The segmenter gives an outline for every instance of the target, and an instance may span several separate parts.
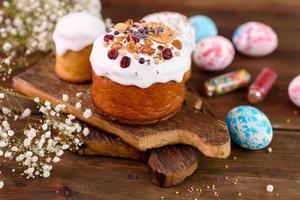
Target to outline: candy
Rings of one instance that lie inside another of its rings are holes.
[[[272,139],[273,135],[271,124],[269,120],[263,112],[254,107],[250,106],[238,106],[231,110],[226,117],[226,121],[230,135],[233,141],[240,146],[248,149],[255,150],[264,148],[269,145]]]
[[[201,15],[198,15],[190,17],[190,21],[194,27],[196,31],[196,43],[197,43],[201,40],[208,37],[216,36],[218,33],[217,27],[214,21],[210,18],[206,16]]]
[[[206,82],[204,86],[205,86],[206,94],[211,97],[212,96],[228,93],[239,88],[245,87],[249,84],[251,79],[251,75],[245,70],[240,70],[221,75],[216,77]]]
[[[251,85],[248,92],[248,100],[249,102],[254,104],[262,101],[266,96],[275,82],[277,78],[277,75],[275,71],[269,68],[264,68],[255,80]]]
[[[300,75],[297,76],[291,81],[289,85],[288,90],[289,97],[294,104],[299,107],[300,107]]]
[[[267,55],[271,53],[277,48],[278,44],[278,38],[276,34],[272,28],[262,23],[258,22],[249,22],[245,23],[240,26],[234,31],[232,40],[237,50],[241,53],[249,56],[258,57]]]
[[[193,57],[194,61],[198,67],[209,71],[214,71],[221,70],[225,68],[230,65],[233,60],[235,53],[234,47],[233,46],[231,42],[227,39],[221,36],[213,36],[215,37],[206,38],[202,40],[198,43],[194,52]]]

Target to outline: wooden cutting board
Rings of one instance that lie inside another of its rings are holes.
[[[55,74],[53,68],[55,61],[54,56],[50,55],[44,59],[35,66],[18,75],[13,78],[13,84],[16,90],[29,96],[33,97],[37,96],[50,101],[54,104],[66,103],[68,108],[66,112],[74,115],[86,123],[118,136],[124,141],[139,150],[144,151],[148,149],[156,148],[172,144],[187,144],[195,147],[205,155],[209,157],[222,158],[227,158],[230,154],[230,139],[226,124],[214,117],[202,111],[196,109],[201,101],[195,92],[188,91],[185,103],[180,112],[170,119],[166,121],[157,124],[144,126],[119,124],[101,115],[92,103],[90,85],[89,83],[83,84],[74,84],[68,83],[58,78]],[[80,98],[83,110],[79,110],[74,106],[78,100],[76,94],[81,91],[83,94]],[[85,108],[90,108],[93,114],[89,119],[85,119],[82,114]],[[69,101],[65,102],[61,99],[63,94],[69,95]]]
[[[110,156],[124,158],[128,158],[142,161],[148,164],[151,171],[152,177],[152,182],[157,185],[161,187],[169,187],[177,185],[181,183],[185,179],[189,176],[193,174],[198,167],[198,157],[197,153],[195,149],[189,146],[183,145],[177,145],[167,146],[156,149],[152,149],[145,152],[142,152],[135,149],[121,140],[118,136],[113,135],[92,127],[88,126],[90,133],[87,137],[82,138],[84,145],[77,151],[81,155],[93,155]]]

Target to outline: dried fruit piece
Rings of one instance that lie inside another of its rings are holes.
[[[119,35],[119,31],[114,31],[114,35]]]
[[[114,49],[110,49],[107,54],[108,58],[114,60],[118,57],[118,50]]]
[[[173,56],[172,52],[170,48],[166,48],[162,51],[162,55],[165,60],[168,60],[172,58]]]
[[[105,42],[108,42],[114,39],[114,36],[112,35],[105,35],[103,39]]]
[[[128,27],[129,26],[124,23],[117,23],[114,27],[115,30],[119,32],[123,32],[127,30]]]
[[[139,62],[140,64],[144,64],[145,63],[145,59],[141,57],[140,59],[139,57]]]
[[[182,48],[182,44],[180,40],[179,40],[176,39],[172,41],[172,44],[176,49],[181,50]]]
[[[120,62],[120,67],[125,68],[129,67],[130,63],[131,63],[131,59],[127,56],[123,56]]]

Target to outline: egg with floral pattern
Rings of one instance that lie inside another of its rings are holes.
[[[265,148],[267,146],[271,143],[273,135],[272,127],[270,122],[266,115],[258,109],[254,107],[250,106],[238,106],[231,110],[226,117],[226,121],[230,135],[233,141],[240,146],[247,149],[254,150]]]

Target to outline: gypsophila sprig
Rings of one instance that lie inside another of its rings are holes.
[[[17,93],[11,90],[5,89],[0,87],[0,105],[2,108],[0,115],[1,120],[0,127],[0,157],[10,160],[16,161],[21,168],[21,175],[26,177],[27,179],[39,176],[46,178],[50,176],[54,164],[60,161],[65,150],[78,149],[83,144],[80,137],[89,135],[89,129],[82,126],[73,115],[64,115],[63,112],[66,108],[65,104],[52,105],[49,101],[42,101],[38,98],[32,99]],[[8,107],[8,100],[15,99],[18,98],[24,98],[30,100],[36,104],[41,115],[33,115],[29,108],[22,108],[21,104],[14,104]],[[23,127],[20,129],[12,129],[13,125],[21,120],[26,120]]]
[[[17,60],[21,59],[22,55],[27,56],[39,51],[46,52],[53,50],[52,34],[58,20],[67,13],[74,12],[84,11],[100,17],[101,7],[100,0],[3,0],[3,6],[0,10],[0,72],[1,78],[4,82],[14,69],[25,65],[23,61],[21,66],[19,65]]]

